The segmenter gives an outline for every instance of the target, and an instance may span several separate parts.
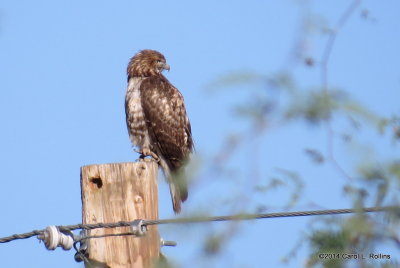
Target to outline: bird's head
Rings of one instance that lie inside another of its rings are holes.
[[[128,77],[146,77],[154,75],[158,75],[164,70],[170,70],[170,66],[166,63],[166,59],[160,52],[153,50],[146,49],[138,52],[137,54],[132,57],[128,65],[127,70]]]

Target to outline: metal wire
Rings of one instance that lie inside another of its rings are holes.
[[[6,237],[0,238],[0,243],[4,243],[9,242],[14,240],[30,238],[30,237],[39,235],[43,233],[45,231],[43,230],[33,230],[33,231],[26,233],[20,234],[16,234]]]
[[[144,221],[144,225],[172,224],[173,223],[198,223],[205,222],[222,221],[245,220],[263,219],[270,218],[298,217],[303,216],[333,215],[340,214],[346,214],[360,212],[364,213],[371,212],[377,212],[393,210],[400,210],[400,207],[375,207],[355,209],[345,209],[323,210],[304,211],[290,212],[269,213],[261,214],[239,214],[231,216],[224,216],[202,217],[180,218],[175,219],[157,220],[150,220]]]
[[[73,246],[76,252],[80,257],[83,262],[88,263],[89,261],[86,257],[84,253],[82,253],[80,249],[77,248],[77,244],[89,239],[98,238],[110,237],[121,236],[135,235],[135,233],[133,232],[127,232],[123,233],[109,234],[97,235],[87,236],[79,238],[74,241]]]
[[[395,211],[400,213],[400,207],[396,206],[389,206],[385,207],[374,207],[355,209],[344,209],[322,210],[287,212],[256,214],[241,214],[226,216],[214,216],[210,217],[202,216],[183,218],[151,220],[143,220],[143,226],[166,224],[183,224],[192,223],[215,222],[222,221],[245,220],[250,220],[272,218],[297,217],[305,216],[332,215],[342,214],[375,212],[390,211]],[[76,225],[56,226],[61,232],[65,232],[79,229],[92,230],[90,229],[106,228],[127,227],[132,225],[135,221],[122,221],[114,223],[77,224]],[[6,237],[0,238],[0,243],[6,243],[15,240],[28,238],[42,234],[45,230],[36,230],[26,233],[16,234]]]

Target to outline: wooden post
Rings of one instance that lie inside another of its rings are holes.
[[[158,188],[157,183],[158,165],[153,161],[143,161],[132,163],[122,163],[95,165],[83,166],[81,169],[82,223],[109,223],[121,221],[132,221],[136,219],[158,219]],[[146,268],[151,267],[152,261],[158,258],[160,254],[160,239],[156,225],[148,227],[148,232],[144,237],[124,236],[117,236],[88,239],[88,258],[91,264],[84,267],[140,268]],[[96,229],[88,231],[88,235],[98,235],[131,232],[128,226],[118,228]]]

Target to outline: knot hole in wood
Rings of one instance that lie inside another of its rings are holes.
[[[139,177],[142,177],[145,172],[146,172],[146,168],[147,169],[145,164],[141,163],[137,166],[136,170]]]
[[[96,185],[98,189],[102,188],[103,184],[102,179],[99,177],[92,177],[91,179],[90,177],[90,182],[91,182]]]

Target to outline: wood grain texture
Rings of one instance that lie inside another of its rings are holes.
[[[122,221],[132,221],[136,219],[158,219],[158,187],[157,182],[158,166],[153,160],[131,163],[120,163],[84,166],[81,168],[82,220],[83,224],[92,223],[106,223]],[[89,259],[102,264],[95,267],[108,267],[117,268],[121,267],[146,268],[151,267],[151,262],[160,255],[160,239],[156,225],[148,227],[147,235],[143,237],[124,236],[89,239],[88,244]],[[90,230],[88,235],[98,235],[129,232],[130,228],[122,227],[121,228],[99,229]]]

